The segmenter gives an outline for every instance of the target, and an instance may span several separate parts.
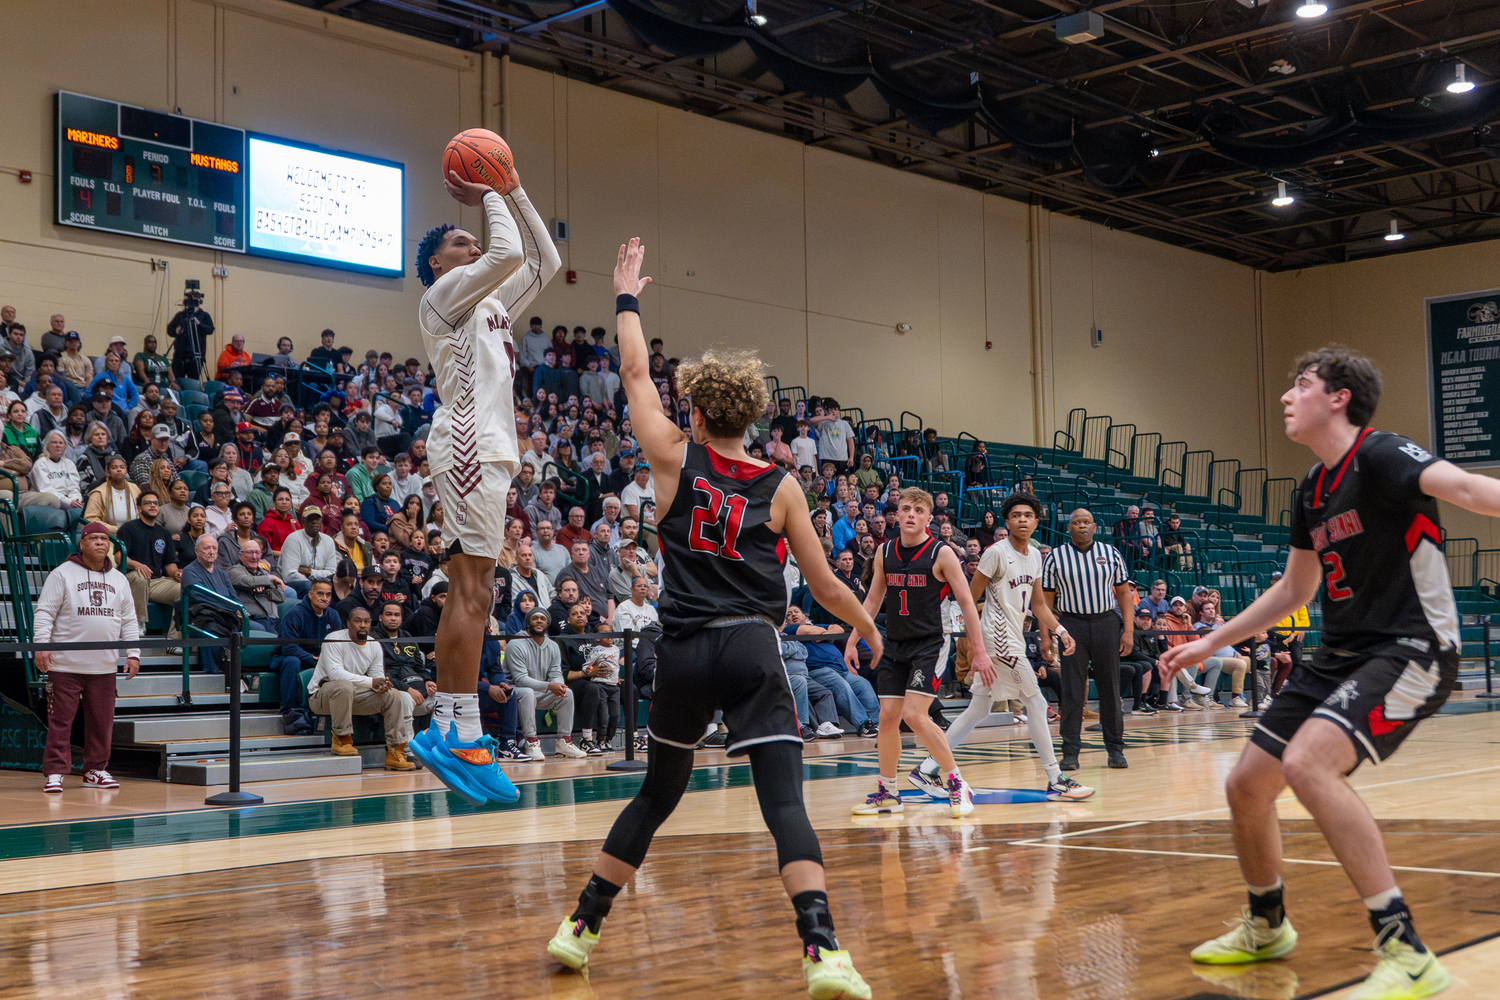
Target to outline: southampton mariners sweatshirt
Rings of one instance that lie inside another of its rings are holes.
[[[139,648],[130,648],[140,635],[132,594],[125,576],[107,562],[104,572],[94,572],[85,566],[80,555],[73,554],[48,576],[36,605],[34,616],[34,642],[76,642],[121,640],[122,650],[58,651],[54,655],[51,669],[63,672],[86,674],[115,674],[120,656],[139,657]]]

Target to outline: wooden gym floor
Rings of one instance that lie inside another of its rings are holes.
[[[621,894],[587,978],[560,972],[542,949],[584,881],[600,839],[640,779],[603,771],[600,760],[508,767],[524,791],[516,807],[475,809],[445,793],[430,775],[393,775],[257,786],[268,804],[243,812],[203,808],[202,789],[129,781],[119,790],[42,795],[38,775],[0,772],[0,998],[364,998],[389,993],[512,998],[804,997],[790,908],[775,876],[774,847],[761,825],[746,767],[703,753],[689,794],[660,834],[636,884]],[[851,817],[849,807],[872,783],[873,742],[821,742],[808,748],[807,801],[823,843],[838,934],[880,997],[992,1000],[1201,1000],[1218,996],[1275,999],[1343,996],[1372,966],[1364,908],[1295,799],[1283,799],[1289,911],[1302,940],[1289,960],[1229,971],[1193,965],[1186,952],[1235,916],[1243,901],[1221,787],[1243,744],[1249,723],[1222,712],[1129,720],[1127,771],[1106,771],[1101,746],[1086,747],[1078,779],[1100,788],[1087,802],[982,806],[961,822],[936,803],[885,819]],[[1425,941],[1445,954],[1454,983],[1447,1000],[1500,997],[1500,718],[1486,702],[1458,701],[1422,726],[1390,763],[1352,776],[1377,817]],[[980,731],[984,741],[959,751],[966,776],[979,787],[1039,787],[1040,772],[1021,727]]]

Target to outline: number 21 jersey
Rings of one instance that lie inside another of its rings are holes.
[[[778,625],[785,618],[788,596],[783,570],[786,554],[784,537],[767,527],[772,501],[786,473],[775,465],[756,467],[724,457],[690,440],[686,445],[674,503],[658,525],[664,554],[662,594],[658,608],[664,631],[673,636],[688,636],[715,618],[763,615]]]
[[[1395,642],[1432,644],[1429,654],[1459,645],[1458,619],[1441,542],[1437,500],[1422,493],[1418,477],[1436,459],[1422,447],[1399,435],[1365,428],[1342,459],[1332,467],[1316,465],[1302,482],[1293,506],[1289,545],[1318,553],[1324,584],[1322,599],[1324,646],[1355,653],[1372,652]],[[1320,656],[1316,668],[1337,670],[1337,660]]]

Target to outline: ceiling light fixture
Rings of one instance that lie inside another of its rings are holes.
[[[1277,191],[1277,196],[1271,200],[1271,204],[1276,207],[1285,207],[1293,204],[1294,198],[1288,194],[1287,187],[1285,182],[1278,182]]]
[[[1405,234],[1399,232],[1397,219],[1390,220],[1390,230],[1384,237],[1385,241],[1392,242],[1400,241],[1405,238]]]
[[[1307,19],[1320,17],[1327,13],[1328,9],[1327,5],[1317,0],[1306,0],[1303,4],[1297,8],[1296,12],[1299,17]]]
[[[1456,66],[1454,81],[1449,83],[1446,88],[1448,92],[1455,94],[1467,93],[1475,89],[1475,84],[1466,79],[1466,65],[1460,62]]]
[[[759,27],[765,26],[769,20],[764,16],[759,14],[757,8],[757,0],[747,0],[747,18],[750,24]]]

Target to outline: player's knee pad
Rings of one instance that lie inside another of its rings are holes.
[[[751,747],[749,754],[757,796],[763,818],[777,845],[778,871],[793,861],[811,861],[819,865],[823,863],[820,845],[807,816],[802,796],[802,757],[800,745],[789,741],[776,741]]]
[[[603,845],[604,852],[634,867],[639,867],[644,859],[655,832],[671,814],[680,800],[691,774],[694,751],[662,744],[651,738],[648,753],[648,770],[638,794],[620,814]]]

